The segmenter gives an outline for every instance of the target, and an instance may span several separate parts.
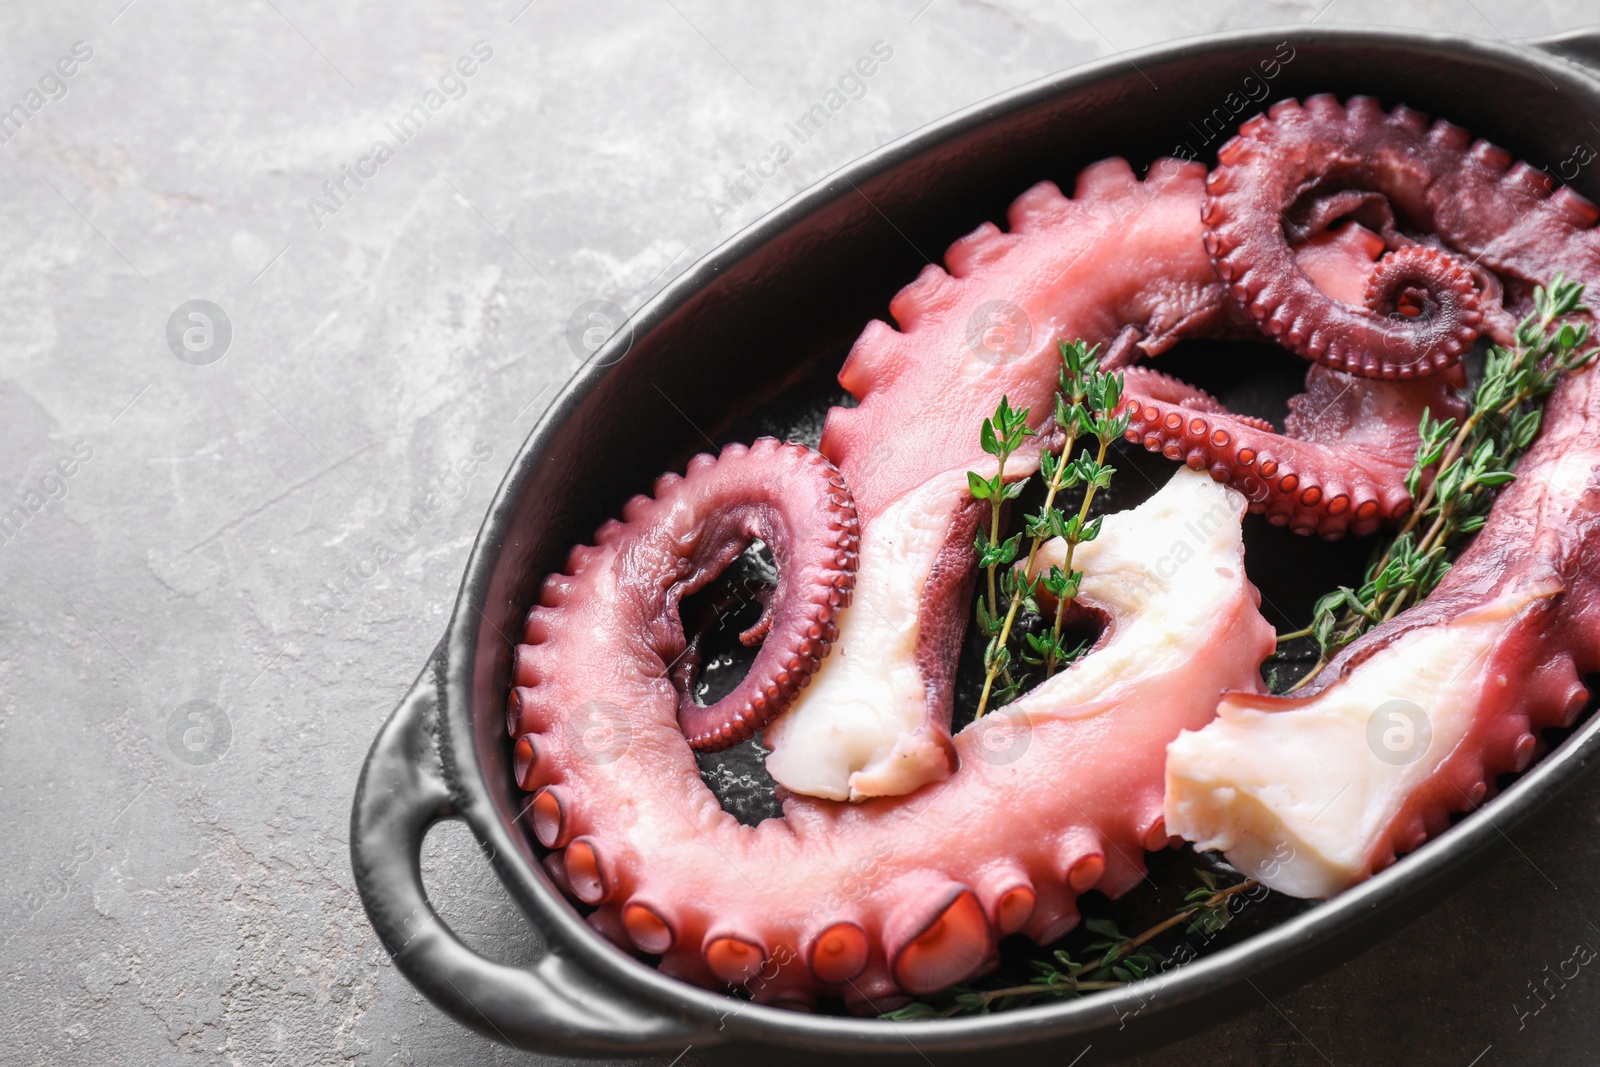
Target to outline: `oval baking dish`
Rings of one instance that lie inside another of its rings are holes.
[[[350,843],[357,886],[377,933],[406,977],[452,1017],[497,1040],[540,1051],[584,1055],[694,1054],[714,1059],[758,1052],[766,1061],[838,1056],[970,1062],[1004,1047],[1013,1061],[1066,1063],[1091,1043],[1096,1063],[1172,1041],[1324,971],[1405,923],[1456,885],[1465,870],[1504,844],[1504,833],[1582,775],[1600,753],[1600,716],[1593,716],[1491,802],[1412,855],[1355,888],[1213,955],[1120,990],[1004,1014],[915,1023],[810,1015],[737,1001],[669,978],[606,944],[543,875],[536,845],[522,827],[504,713],[514,639],[542,578],[626,500],[744,415],[834,360],[932,253],[1003,210],[1018,193],[1042,178],[1064,183],[1091,161],[1120,154],[1138,167],[1187,147],[1208,162],[1239,123],[1274,99],[1323,92],[1369,95],[1446,118],[1555,173],[1600,111],[1600,30],[1514,46],[1430,34],[1288,29],[1205,38],[1088,65],[989,100],[872,153],[785,204],[696,264],[645,306],[573,378],[537,424],[507,473],[478,536],[447,632],[370,751],[355,796]],[[427,829],[447,817],[465,820],[545,945],[543,958],[526,969],[492,963],[466,948],[429,907],[418,858]],[[1244,77],[1278,59],[1269,99],[1233,109]],[[1571,181],[1579,192],[1600,201],[1600,176],[1590,167]],[[650,441],[650,448],[608,448],[616,440]]]

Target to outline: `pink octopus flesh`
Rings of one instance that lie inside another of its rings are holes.
[[[1268,696],[1258,670],[1275,643],[1243,568],[1242,513],[1329,538],[1370,533],[1405,516],[1420,413],[1460,414],[1461,357],[1483,331],[1503,342],[1535,285],[1560,272],[1588,284],[1600,280],[1596,208],[1495,147],[1408,109],[1324,96],[1277,104],[1221,149],[1215,170],[1163,158],[1140,180],[1120,158],[1087,167],[1069,197],[1041,182],[1011,205],[1007,232],[985,222],[889,303],[896,325],[870,323],[838,375],[859,404],[830,411],[818,451],[766,438],[693,459],[684,475],[666,474],[548,578],[518,647],[508,711],[517,775],[552,880],[586,906],[598,931],[683,979],[802,1009],[827,994],[869,1013],[982,973],[1007,933],[1049,943],[1075,925],[1079,893],[1123,894],[1144,876],[1144,853],[1186,837],[1254,871],[1287,840],[1298,858],[1273,876],[1278,889],[1323,896],[1368,875],[1484,797],[1496,773],[1526,767],[1542,727],[1570,722],[1588,697],[1577,676],[1600,666],[1595,625],[1600,394],[1593,371],[1573,376],[1551,400],[1544,433],[1469,551],[1432,597],[1349,647],[1306,696]],[[1102,540],[1087,544],[1082,605],[1104,623],[1097,644],[1069,669],[952,737],[955,674],[975,577],[973,531],[989,512],[968,493],[966,471],[994,472],[975,431],[1004,394],[1042,433],[1007,465],[1008,477],[1031,474],[1054,430],[1048,423],[1062,337],[1101,345],[1106,366],[1124,369],[1128,440],[1190,467],[1142,507],[1108,517]],[[699,655],[678,608],[757,539],[770,549],[779,577],[745,643],[762,643],[752,668],[728,697],[702,708],[685,687]],[[1187,337],[1239,340],[1262,335],[1312,364],[1281,429],[1144,364]],[[763,730],[784,817],[741,826],[701,781],[692,753],[740,743]],[[1361,732],[1371,701],[1410,694],[1436,721],[1433,757],[1400,768],[1369,757]],[[1333,773],[1357,783],[1317,828],[1302,817]]]

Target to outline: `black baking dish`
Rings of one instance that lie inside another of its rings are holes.
[[[351,843],[356,884],[376,930],[401,972],[452,1017],[502,1042],[548,1052],[589,1055],[676,1055],[692,1044],[696,1057],[923,1057],[939,1063],[968,1062],[1002,1047],[1013,1062],[1067,1062],[1092,1043],[1094,1064],[1177,1039],[1328,969],[1415,917],[1503,843],[1505,832],[1585,773],[1600,752],[1600,717],[1591,717],[1524,776],[1422,850],[1354,889],[1178,970],[1119,991],[997,1015],[912,1024],[808,1014],[738,1002],[666,977],[603,942],[547,880],[521,823],[503,712],[513,640],[541,579],[626,499],[725,431],[731,422],[842,355],[855,335],[924,264],[1041,178],[1064,185],[1088,162],[1119,154],[1140,168],[1164,154],[1193,154],[1208,163],[1239,122],[1276,99],[1322,92],[1370,95],[1452,120],[1600,201],[1600,170],[1569,165],[1581,148],[1600,140],[1600,30],[1511,45],[1436,34],[1330,29],[1282,29],[1204,38],[1091,64],[991,99],[870,154],[774,211],[692,267],[656,297],[574,377],[534,428],[500,486],[474,547],[447,632],[369,753],[354,802]],[[495,964],[467,949],[431,910],[422,887],[418,855],[428,828],[442,818],[464,819],[546,946],[541,960],[526,969]],[[1270,97],[1237,109],[1270,68]],[[611,447],[616,440],[650,441],[650,447]]]

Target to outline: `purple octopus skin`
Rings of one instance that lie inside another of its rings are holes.
[[[1235,299],[1265,331],[1308,359],[1367,377],[1400,378],[1428,376],[1454,363],[1477,337],[1481,316],[1472,275],[1463,261],[1422,244],[1394,249],[1371,275],[1364,308],[1329,301],[1298,266],[1280,220],[1311,197],[1372,217],[1387,240],[1397,240],[1395,215],[1448,240],[1451,235],[1434,211],[1438,175],[1480,163],[1464,152],[1465,132],[1443,123],[1430,129],[1422,115],[1404,108],[1387,113],[1371,98],[1355,97],[1346,108],[1331,96],[1316,96],[1302,105],[1288,100],[1242,125],[1240,133],[1219,151],[1219,166],[1208,176],[1203,215],[1206,248]],[[1500,185],[1501,171],[1491,171],[1494,184]]]
[[[1130,438],[1238,488],[1271,522],[1328,538],[1367,534],[1406,515],[1412,503],[1402,481],[1415,453],[1417,420],[1424,406],[1436,417],[1458,416],[1463,408],[1450,391],[1461,382],[1452,365],[1481,328],[1506,344],[1514,318],[1501,298],[1525,305],[1532,287],[1549,279],[1553,262],[1583,263],[1583,242],[1600,215],[1594,205],[1497,147],[1403,106],[1387,113],[1372,98],[1352,97],[1346,105],[1327,95],[1282,102],[1244,124],[1239,135],[1222,148],[1202,206],[1207,251],[1235,301],[1268,336],[1317,362],[1280,435],[1270,425],[1230,415],[1214,401],[1138,377],[1129,383]],[[1365,257],[1385,252],[1375,265],[1362,269]],[[1349,375],[1406,381],[1352,380]]]
[[[1223,700],[1218,720],[1169,748],[1167,807],[1169,826],[1205,847],[1216,848],[1278,889],[1304,896],[1327,896],[1363,879],[1447,827],[1450,814],[1477,806],[1492,792],[1497,774],[1525,770],[1540,748],[1539,730],[1570,725],[1588,699],[1580,677],[1600,669],[1600,373],[1591,368],[1568,377],[1548,401],[1540,436],[1518,465],[1516,481],[1498,498],[1483,529],[1428,599],[1352,643],[1303,693],[1282,697],[1242,693]],[[1411,160],[1411,183],[1393,182],[1385,189],[1409,214],[1436,227],[1436,238],[1502,276],[1508,292],[1520,293],[1559,274],[1600,291],[1600,211],[1565,188],[1551,193],[1549,178],[1445,122],[1431,124],[1404,108],[1384,117],[1369,100],[1352,100],[1347,111],[1328,98],[1313,98],[1304,106],[1278,105],[1271,120],[1247,123],[1252,153],[1272,154],[1280,134],[1297,145],[1315,128],[1336,144],[1381,144],[1394,156]],[[1324,826],[1313,826],[1294,811],[1297,803],[1318,812],[1327,802]],[[1397,752],[1385,750],[1391,736],[1412,746]],[[1299,746],[1315,736],[1314,754]]]
[[[659,686],[676,694],[682,731],[691,749],[721,749],[746,740],[789,703],[814,672],[837,635],[837,615],[848,605],[854,582],[858,528],[855,508],[837,471],[818,452],[764,437],[748,448],[733,444],[723,451],[720,464],[705,454],[690,462],[686,476],[664,474],[655,485],[654,499],[638,495],[624,507],[623,522],[610,521],[597,532],[595,546],[574,549],[565,572],[547,578],[539,607],[530,612],[523,645],[519,645],[509,717],[513,736],[522,736],[523,700],[538,699],[537,682],[551,672],[572,669],[559,661],[560,641],[546,643],[554,618],[571,627],[584,608],[585,571],[600,571],[637,600],[636,616],[652,621],[641,647],[647,663],[618,663],[617,670],[640,670],[659,677]],[[769,548],[779,572],[778,588],[768,597],[761,620],[743,636],[750,643],[765,638],[746,677],[724,698],[705,708],[694,701],[692,684],[675,690],[668,672],[690,650],[678,610],[683,598],[708,584],[757,538]],[[655,580],[663,558],[674,562],[670,581]]]

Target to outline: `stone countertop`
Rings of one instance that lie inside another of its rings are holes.
[[[1160,41],[1227,29],[1320,22],[1439,28],[1498,40],[1568,29],[1595,15],[1589,0],[1284,0],[1222,3],[1007,0],[827,2],[740,9],[701,1],[318,4],[295,0],[184,6],[170,0],[73,0],[0,12],[0,108],[21,102],[28,121],[1,135],[0,452],[7,496],[29,512],[0,545],[0,824],[7,859],[0,869],[0,1064],[530,1064],[556,1061],[494,1046],[433,1010],[386,961],[353,891],[345,836],[353,787],[366,748],[442,632],[474,533],[506,463],[582,349],[568,341],[573,312],[597,298],[632,310],[699,256],[836,167],[931,120],[1044,74]],[[1512,841],[1499,860],[1398,936],[1301,989],[1138,1063],[1152,1065],[1591,1063],[1600,1031],[1600,977],[1584,971],[1531,1016],[1530,985],[1600,931],[1600,779],[1590,779]],[[528,959],[534,942],[461,828],[447,825],[429,838],[429,890],[464,939],[507,962]],[[767,155],[785,119],[808,108],[877,39],[894,49],[864,93],[740,204],[726,186]]]

